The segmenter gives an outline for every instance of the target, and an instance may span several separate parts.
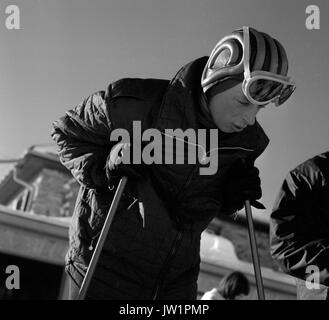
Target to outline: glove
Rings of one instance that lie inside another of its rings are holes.
[[[124,176],[126,176],[131,179],[139,179],[143,176],[142,169],[142,165],[135,165],[129,160],[133,158],[131,153],[132,149],[130,143],[117,143],[112,149],[107,159],[106,164],[106,175],[109,180],[113,178],[118,178]]]
[[[264,205],[257,201],[256,200],[261,198],[262,194],[261,186],[261,182],[259,176],[259,169],[252,165],[247,166],[241,161],[239,161],[236,166],[233,166],[232,170],[229,172],[227,186],[226,184],[225,189],[224,196],[229,208],[230,208],[234,211],[242,209],[246,200],[249,200],[251,205],[256,208],[261,209],[266,209]]]

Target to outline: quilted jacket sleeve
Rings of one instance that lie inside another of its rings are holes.
[[[303,171],[295,170],[289,173],[284,181],[281,189],[275,203],[270,222],[270,241],[272,257],[276,260],[284,271],[298,278],[305,279],[307,275],[307,266],[317,266],[321,271],[329,267],[329,239],[327,226],[321,215],[319,205],[319,197],[323,183],[321,174],[312,170],[312,168],[306,166]],[[320,279],[320,282],[327,284],[328,279]]]
[[[102,188],[107,186],[107,181],[105,173],[105,162],[111,148],[110,137],[112,127],[105,100],[105,91],[99,91],[90,96],[74,108],[66,113],[63,117],[53,123],[53,129],[51,135],[58,146],[58,153],[62,164],[68,168],[79,183],[90,188]]]

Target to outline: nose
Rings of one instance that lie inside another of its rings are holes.
[[[246,124],[250,126],[255,124],[256,116],[258,112],[258,107],[252,107],[244,114],[243,119]]]

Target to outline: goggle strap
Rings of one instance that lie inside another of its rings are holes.
[[[249,27],[243,27],[244,37],[244,73],[245,79],[249,79],[250,77],[250,50],[249,31]]]

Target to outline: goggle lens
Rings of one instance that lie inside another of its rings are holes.
[[[261,102],[266,102],[271,100],[277,96],[279,96],[278,95],[282,89],[283,85],[280,83],[273,81],[265,79],[261,79],[253,81],[249,88],[249,92],[251,97],[255,100]]]
[[[252,81],[249,87],[249,94],[252,99],[260,104],[270,103],[271,102],[275,102],[277,106],[282,104],[290,98],[295,89],[295,85],[285,85],[279,82],[266,79],[259,79]]]

